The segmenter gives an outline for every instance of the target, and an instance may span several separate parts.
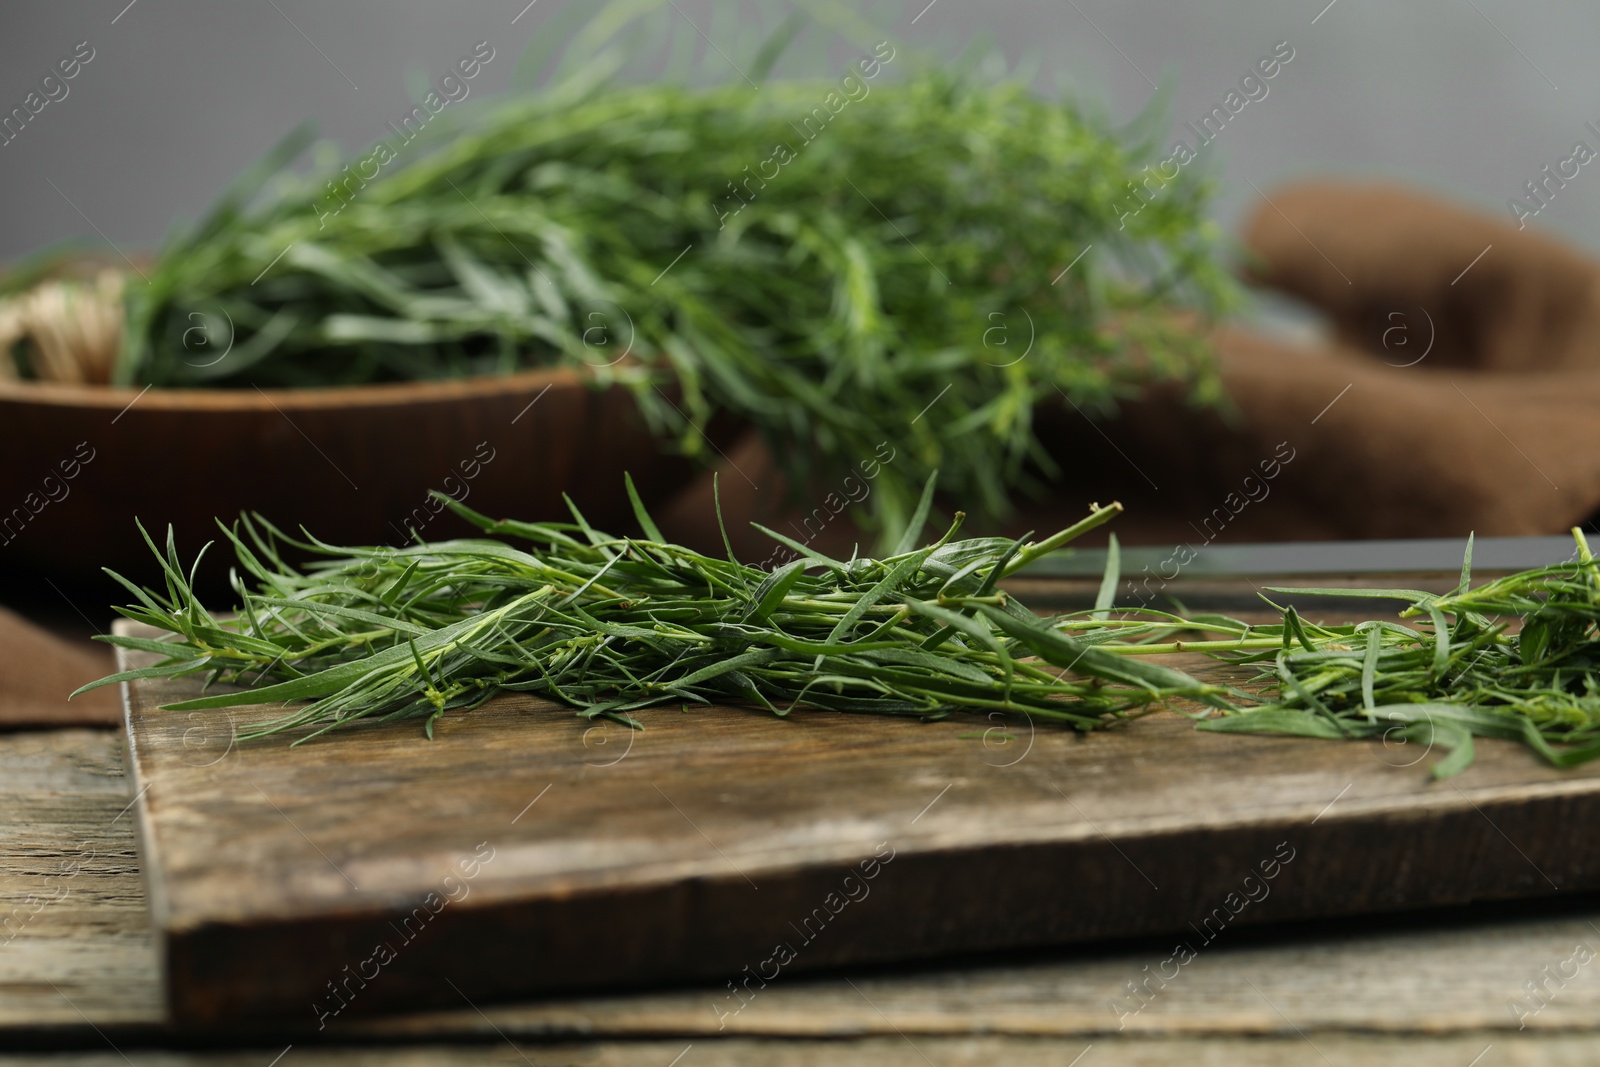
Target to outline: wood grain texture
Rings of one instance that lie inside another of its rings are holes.
[[[1020,729],[1003,745],[984,719],[930,723],[799,711],[784,722],[738,708],[651,712],[643,734],[594,727],[543,701],[509,698],[443,721],[432,744],[410,723],[354,730],[290,749],[282,740],[232,745],[231,732],[255,710],[170,714],[156,709],[193,691],[185,682],[133,686],[128,716],[145,856],[174,1017],[185,1022],[277,1017],[310,1020],[518,996],[695,981],[751,983],[813,969],[1179,931],[1195,950],[1239,928],[1269,922],[1551,894],[1600,887],[1600,848],[1570,829],[1600,818],[1600,769],[1556,772],[1513,744],[1483,743],[1477,766],[1452,785],[1428,782],[1417,749],[1198,733],[1178,716],[1158,715],[1097,736]],[[860,865],[882,857],[868,881]]]
[[[1413,1067],[1588,1067],[1594,1063],[1595,1038],[1587,1034],[1529,1036],[1476,1034],[1437,1038],[1348,1035],[1287,1036],[1263,1039],[1081,1041],[990,1036],[939,1038],[867,1037],[849,1041],[779,1040],[592,1042],[551,1046],[518,1046],[508,1043],[484,1047],[437,1045],[381,1048],[308,1048],[297,1045],[284,1056],[283,1067],[449,1067],[484,1064],[549,1067],[777,1067],[989,1067],[1253,1067],[1330,1063],[1345,1067],[1404,1064]],[[138,1067],[265,1067],[284,1047],[262,1046],[235,1052],[131,1052]],[[124,1067],[131,1061],[109,1050],[72,1056],[0,1054],[0,1067]]]
[[[1548,985],[1542,1007],[1529,997],[1525,983],[1548,981],[1580,944],[1600,955],[1592,902],[1577,914],[1425,924],[1421,929],[1283,930],[1256,940],[1242,933],[1203,950],[1173,981],[1151,983],[1143,1007],[1128,986],[1158,972],[1173,946],[1157,941],[1051,952],[1034,961],[965,961],[907,970],[801,977],[760,989],[738,1013],[721,1016],[726,989],[705,988],[482,1007],[494,1031],[547,1040],[578,1035],[841,1038],[856,1034],[965,1035],[988,1033],[1068,1038],[1246,1035],[1359,1032],[1405,1035],[1465,1032],[1562,1032],[1600,1027],[1600,973],[1596,964],[1568,967],[1574,978]],[[458,1011],[407,1014],[339,1026],[339,1033],[377,1039],[408,1035],[420,1039],[454,1031],[455,1023],[485,1024]]]
[[[1510,915],[1324,929],[1292,929],[1221,937],[1119,1032],[1106,1001],[1167,953],[1160,942],[1063,951],[1033,960],[947,964],[914,972],[815,976],[775,982],[718,1031],[709,988],[441,1011],[334,1025],[361,1048],[318,1049],[304,1030],[234,1039],[250,1048],[235,1052],[165,1053],[155,955],[133,864],[130,819],[115,817],[127,799],[114,735],[82,730],[0,737],[0,801],[10,813],[0,839],[0,897],[13,907],[29,893],[50,892],[60,866],[90,839],[116,860],[88,867],[68,884],[73,895],[38,913],[0,952],[0,1046],[13,1046],[42,1030],[78,1055],[3,1056],[0,1065],[126,1064],[108,1040],[141,1066],[264,1065],[293,1040],[292,1062],[310,1064],[524,1062],[501,1035],[518,1040],[536,1064],[667,1064],[692,1043],[680,1067],[758,1062],[801,1065],[868,1063],[1066,1063],[1092,1042],[1091,1064],[1261,1064],[1320,1061],[1293,1028],[1298,1027],[1335,1063],[1465,1064],[1491,1043],[1482,1065],[1591,1063],[1600,1004],[1600,970],[1589,964],[1518,1031],[1508,1002],[1542,971],[1570,956],[1575,940],[1600,949],[1593,901],[1541,916],[1525,905]]]
[[[595,389],[570,370],[541,370],[476,379],[295,390],[140,390],[38,383],[0,383],[0,422],[15,445],[0,470],[0,536],[14,559],[57,572],[81,570],[85,561],[144,576],[153,564],[133,525],[136,516],[158,532],[171,522],[187,555],[216,536],[214,518],[232,519],[244,510],[259,511],[289,531],[304,522],[332,544],[406,543],[407,517],[426,506],[429,489],[446,491],[487,512],[531,519],[569,517],[560,494],[568,489],[598,526],[626,522],[631,515],[622,488],[623,471],[631,470],[647,500],[658,501],[689,480],[693,466],[662,449],[645,428],[630,392],[622,387]],[[430,522],[411,518],[431,538],[459,535],[468,528],[449,515]]]
[[[136,855],[134,823],[119,734],[110,731],[65,730],[0,736],[0,920],[0,1029],[84,1029],[88,1023],[109,1028],[152,1027],[162,1020],[159,975]]]

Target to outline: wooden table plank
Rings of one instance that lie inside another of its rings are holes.
[[[729,1038],[847,1038],[904,1033],[919,1041],[982,1033],[1101,1042],[1112,1036],[1215,1038],[1289,1033],[1285,1018],[1309,1034],[1486,1032],[1498,1042],[1518,1029],[1512,998],[1531,1008],[1523,983],[1544,981],[1549,1004],[1525,1019],[1528,1034],[1600,1029],[1600,962],[1585,965],[1557,988],[1542,969],[1558,973],[1579,943],[1600,951],[1600,907],[1587,898],[1553,906],[1508,908],[1488,918],[1466,916],[1223,934],[1133,1015],[1126,987],[1169,958],[1170,946],[1151,941],[1054,953],[1026,961],[966,961],[908,973],[858,972],[774,981],[737,1014],[718,1016],[716,987],[503,1005],[332,1024],[344,1040],[482,1042],[503,1035],[544,1042],[674,1036],[703,1048]],[[48,734],[0,735],[0,806],[20,816],[7,820],[0,846],[0,899],[13,908],[30,894],[70,894],[38,912],[0,951],[0,1036],[48,1031],[91,1048],[99,1039],[89,1022],[120,1043],[162,1041],[156,965],[132,848],[116,734],[64,730]],[[97,858],[63,884],[59,871],[88,841]],[[313,1033],[291,1033],[284,1040],[313,1041]],[[1120,994],[1124,1012],[1109,1006]]]
[[[401,1047],[319,1048],[296,1045],[283,1056],[282,1067],[448,1067],[489,1064],[511,1067],[708,1067],[866,1067],[1064,1067],[1075,1063],[1085,1067],[1280,1067],[1284,1064],[1335,1064],[1344,1067],[1587,1067],[1595,1062],[1595,1038],[1589,1034],[1520,1034],[1480,1033],[1437,1037],[1347,1034],[1253,1038],[1183,1039],[1117,1038],[1086,1041],[1005,1036],[927,1037],[874,1036],[845,1041],[739,1039],[690,1043],[674,1040],[514,1046],[508,1043],[489,1046],[433,1045]],[[71,1054],[0,1055],[0,1067],[161,1067],[268,1067],[285,1046],[265,1044],[242,1051],[130,1051],[127,1058],[115,1051]]]
[[[146,900],[140,878],[120,732],[76,729],[34,733],[0,734],[0,948],[0,1029],[100,1026],[156,1026],[162,1019],[159,977]]]

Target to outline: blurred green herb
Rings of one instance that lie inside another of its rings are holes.
[[[168,243],[143,286],[132,287],[118,381],[159,386],[315,386],[498,373],[534,366],[565,366],[632,389],[651,428],[700,455],[719,411],[760,430],[795,484],[845,470],[892,431],[907,460],[886,471],[860,518],[894,542],[930,470],[941,469],[944,489],[987,518],[1004,512],[1011,496],[1059,473],[1031,430],[1034,405],[1062,397],[1094,414],[1153,380],[1188,381],[1204,399],[1219,395],[1192,322],[1178,322],[1177,307],[1208,316],[1229,306],[1233,293],[1206,210],[1207,186],[1190,171],[1167,183],[1144,167],[1155,159],[1144,121],[1118,132],[1069,103],[1041,99],[1020,82],[980,83],[975,74],[944,74],[889,44],[876,51],[872,79],[856,63],[829,81],[691,88],[673,84],[619,85],[611,76],[628,54],[609,45],[538,91],[478,111],[476,101],[445,112],[369,182],[350,170],[305,179],[287,170],[310,138],[300,131],[238,181],[206,219]],[[1134,215],[1123,207],[1134,190],[1151,202]],[[771,67],[770,48],[750,70]]]

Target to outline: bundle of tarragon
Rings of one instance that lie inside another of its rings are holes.
[[[997,710],[1090,730],[1178,696],[1215,702],[1227,691],[1157,663],[1129,659],[1067,635],[996,588],[1000,579],[1113,517],[1120,505],[1097,508],[1079,524],[1033,543],[994,538],[954,540],[960,516],[939,540],[919,548],[908,540],[884,559],[835,560],[769,530],[800,557],[772,572],[666,543],[633,494],[644,538],[617,537],[594,530],[575,509],[572,524],[495,521],[447,498],[451,509],[489,534],[509,536],[524,545],[477,539],[422,543],[406,548],[338,548],[285,535],[257,517],[224,530],[239,558],[237,613],[219,619],[200,603],[169,536],[164,554],[165,591],[145,590],[119,578],[138,599],[121,614],[167,632],[163,637],[109,636],[111,644],[163,655],[163,661],[100,681],[190,676],[249,685],[173,705],[188,710],[307,700],[282,718],[259,724],[248,737],[314,724],[321,733],[363,719],[425,718],[429,734],[440,715],[473,708],[500,692],[532,692],[572,706],[581,715],[641,725],[633,714],[662,705],[736,701],[782,716],[795,706],[939,718],[964,709]],[[284,562],[285,547],[325,557],[302,571]],[[932,498],[931,480],[912,523],[920,531]]]
[[[538,694],[575,708],[578,715],[644,726],[637,714],[664,705],[735,703],[783,716],[798,706],[938,719],[965,712],[1002,713],[1089,731],[1172,704],[1210,731],[1413,742],[1448,753],[1431,768],[1441,778],[1471,764],[1474,736],[1518,739],[1559,767],[1600,757],[1600,568],[1579,532],[1574,560],[1470,586],[1471,541],[1458,588],[1444,595],[1401,589],[1279,589],[1275,593],[1394,598],[1408,604],[1400,617],[1426,617],[1421,629],[1385,619],[1329,626],[1308,621],[1290,606],[1275,625],[1113,606],[1118,580],[1115,543],[1094,609],[1052,617],[1036,616],[999,583],[1116,515],[1121,505],[1095,507],[1083,521],[1044,539],[956,538],[961,514],[936,542],[914,546],[933,499],[930,478],[903,542],[882,559],[835,559],[766,529],[799,557],[772,571],[666,543],[628,484],[643,537],[617,537],[593,529],[574,507],[571,524],[493,520],[445,497],[453,511],[496,539],[464,539],[393,547],[343,548],[285,534],[256,517],[222,529],[238,557],[236,612],[216,617],[199,601],[169,535],[164,553],[146,536],[166,572],[165,590],[142,589],[115,575],[138,599],[121,614],[165,632],[161,636],[112,635],[107,642],[164,658],[95,683],[193,675],[243,685],[171,705],[177,711],[302,701],[284,716],[256,724],[246,737],[297,729],[300,741],[364,719],[438,719],[508,691]],[[1262,669],[1218,685],[1144,656],[1198,652]],[[317,557],[303,570],[284,561],[286,549]]]

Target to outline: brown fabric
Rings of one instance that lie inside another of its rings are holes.
[[[1012,533],[1056,527],[1081,516],[1087,502],[1120,499],[1129,511],[1114,527],[1126,543],[1413,537],[1558,534],[1600,511],[1600,268],[1587,257],[1547,237],[1403,189],[1315,182],[1275,191],[1244,228],[1253,282],[1284,291],[1325,311],[1336,333],[1335,343],[1310,349],[1232,329],[1217,335],[1220,368],[1233,410],[1197,410],[1173,389],[1157,389],[1099,425],[1060,405],[1037,412],[1040,435],[1067,471],[1048,499],[1025,505],[1007,526]],[[751,518],[795,536],[816,505],[794,506],[761,443],[747,438],[720,469],[723,505],[738,552],[760,558],[771,546],[746,526]],[[700,545],[716,546],[708,476],[682,494],[667,511],[665,530]],[[857,534],[842,513],[813,542],[825,551],[848,551]]]
[[[27,726],[106,725],[120,722],[121,708],[116,688],[108,687],[88,693],[68,703],[67,696],[77,688],[114,670],[110,655],[103,648],[70,642],[39,628],[13,612],[0,607],[0,728]]]
[[[1378,352],[1396,310],[1414,318],[1418,309],[1427,309],[1438,330],[1437,344],[1422,366],[1512,372],[1600,369],[1600,267],[1581,253],[1543,235],[1400,188],[1310,182],[1275,192],[1244,227],[1243,242],[1260,260],[1252,280],[1299,297],[1327,312],[1345,345]],[[1387,360],[1398,365],[1411,358],[1390,349]]]

